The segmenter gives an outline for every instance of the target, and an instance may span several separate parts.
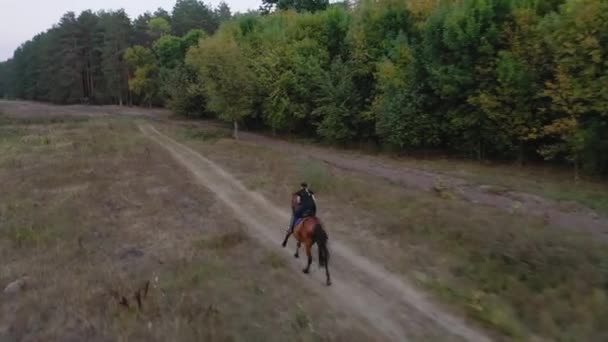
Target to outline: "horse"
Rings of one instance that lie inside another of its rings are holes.
[[[310,273],[309,272],[312,261],[311,251],[313,244],[317,243],[319,256],[318,257],[320,267],[324,267],[326,272],[326,282],[327,286],[331,286],[331,281],[328,266],[329,258],[330,254],[327,246],[328,236],[319,219],[315,216],[309,216],[301,219],[294,228],[293,231],[288,231],[282,244],[283,247],[285,247],[290,236],[293,234],[297,241],[297,248],[294,257],[299,259],[299,251],[301,244],[305,245],[306,252],[308,259],[307,266],[302,270],[306,274]],[[297,194],[292,194],[292,210],[294,213],[298,204],[297,199]]]

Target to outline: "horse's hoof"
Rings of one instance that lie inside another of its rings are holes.
[[[294,254],[294,258],[299,258],[299,255],[298,254]]]
[[[303,273],[308,274],[309,272],[309,270],[307,269],[303,269]]]
[[[282,247],[285,248],[286,247],[286,243],[284,243],[286,242],[282,243]]]
[[[327,286],[331,286],[332,282],[331,284],[331,281],[327,281],[327,285],[326,283]]]

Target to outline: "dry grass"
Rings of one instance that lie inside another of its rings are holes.
[[[25,274],[32,279],[24,291],[13,297],[0,294],[0,340],[173,341],[217,341],[260,340],[266,341],[367,340],[366,333],[345,316],[335,312],[299,285],[291,270],[281,270],[281,263],[244,235],[243,228],[209,192],[192,184],[187,174],[176,166],[164,152],[141,136],[129,119],[93,119],[50,123],[40,119],[35,123],[12,119],[0,125],[0,181],[3,185],[0,200],[0,288]],[[307,324],[299,323],[305,316]]]
[[[212,140],[189,138],[176,127],[164,127],[165,131],[171,133],[202,152],[242,180],[249,188],[254,189],[288,210],[288,195],[301,180],[307,180],[318,194],[321,216],[333,235],[359,248],[362,254],[380,261],[389,269],[406,274],[422,286],[434,292],[452,307],[510,339],[527,340],[538,337],[564,341],[596,341],[608,339],[605,327],[608,323],[608,251],[605,244],[583,234],[548,227],[541,219],[531,218],[461,201],[438,181],[436,194],[407,191],[379,179],[333,168],[320,162],[226,139]]]
[[[287,266],[287,262],[286,261],[283,257],[279,255],[274,252],[267,252],[263,259],[262,258],[262,263],[269,266],[274,269],[281,269],[286,267]]]
[[[244,232],[240,231],[233,232],[223,233],[217,236],[213,236],[206,239],[200,240],[195,242],[197,247],[203,249],[229,250],[247,241],[247,237]]]

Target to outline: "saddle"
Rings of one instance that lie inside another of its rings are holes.
[[[307,219],[313,216],[312,212],[306,212],[304,213],[303,213],[302,217],[298,218],[295,222],[293,227],[294,230],[303,222]]]

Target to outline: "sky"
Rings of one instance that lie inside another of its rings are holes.
[[[14,50],[24,42],[32,38],[37,34],[46,30],[59,21],[62,15],[69,11],[79,13],[84,10],[90,9],[95,11],[100,10],[118,9],[123,8],[133,20],[137,16],[147,11],[154,12],[159,6],[170,12],[176,0],[0,0],[0,62],[12,57]],[[233,12],[239,11],[244,12],[250,9],[257,9],[261,3],[261,0],[225,0]],[[220,0],[204,0],[208,5],[217,6]]]

